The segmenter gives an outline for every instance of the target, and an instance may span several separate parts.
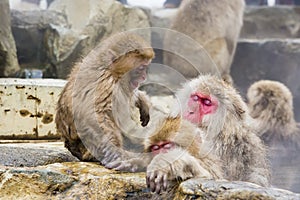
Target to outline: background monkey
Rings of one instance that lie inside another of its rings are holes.
[[[293,98],[292,94],[288,88],[283,84],[279,82],[275,81],[267,80],[262,80],[254,83],[250,86],[247,93],[248,103],[250,114],[255,120],[255,124],[258,128],[257,129],[259,135],[268,146],[274,148],[280,148],[280,146],[284,148],[293,148],[300,149],[300,126],[296,122],[294,117],[293,106]]]
[[[125,109],[139,107],[141,123],[144,127],[149,122],[149,105],[142,93],[137,90],[138,84],[145,79],[147,66],[153,57],[154,53],[150,45],[137,35],[126,33],[121,33],[112,36],[100,44],[92,51],[80,62],[75,65],[66,85],[60,96],[57,107],[56,122],[57,128],[65,142],[65,147],[69,149],[73,155],[84,161],[100,161],[104,166],[115,160],[121,159],[128,159],[132,156],[131,152],[125,151],[123,141],[126,136],[119,126],[120,121],[125,120],[129,121],[133,119],[129,116],[114,115],[113,109],[117,109],[121,106]]]
[[[269,148],[269,158],[271,163],[272,173],[272,184],[278,187],[290,190],[294,192],[300,192],[300,177],[295,175],[300,173],[299,165],[300,161],[299,151],[300,149],[300,125],[294,120],[293,103],[293,96],[289,89],[283,84],[276,81],[266,80],[262,80],[254,83],[250,86],[247,93],[248,103],[250,114],[254,119],[254,127],[257,127],[257,132],[259,136]]]
[[[249,124],[250,117],[247,110],[247,106],[234,88],[226,82],[211,75],[203,75],[186,83],[183,87],[177,94],[182,106],[182,114],[184,118],[197,125],[204,132],[203,141],[203,145],[207,145],[220,159],[223,163],[223,169],[225,174],[224,178],[231,180],[236,180],[247,181],[264,186],[268,186],[270,177],[266,154],[266,149],[259,138],[252,129]]]
[[[196,59],[194,63],[199,63],[199,69],[200,73],[220,73],[223,79],[231,83],[230,68],[236,48],[237,42],[243,22],[243,15],[245,4],[244,0],[183,0],[179,8],[177,14],[174,18],[170,27],[173,30],[180,32],[189,36],[201,45],[202,45],[217,66],[216,70],[214,66],[203,64],[203,58],[199,57],[201,53],[197,52],[198,50],[190,46],[191,45],[181,44],[177,39],[166,34],[165,39],[164,46],[173,49],[173,53],[175,52],[179,54],[188,54],[189,60],[193,60]],[[188,62],[182,58],[181,58],[165,51],[164,56],[164,64],[173,67],[187,77],[194,78],[198,76],[199,72]],[[190,55],[194,56],[191,59]]]

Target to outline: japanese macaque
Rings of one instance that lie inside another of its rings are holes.
[[[271,163],[272,175],[272,180],[271,178],[272,185],[282,188],[290,190],[294,192],[300,192],[300,188],[299,186],[300,180],[298,175],[300,172],[299,164],[300,160],[299,152],[300,148],[300,125],[294,120],[293,105],[293,96],[289,89],[283,84],[276,81],[266,80],[262,80],[252,84],[249,88],[247,94],[249,111],[251,116],[254,118],[252,126],[257,128],[257,133],[269,148],[268,156]]]
[[[293,98],[292,94],[288,88],[283,84],[279,82],[275,81],[267,80],[262,80],[252,84],[248,90],[247,94],[249,111],[251,115],[255,122],[259,136],[266,144],[268,146],[272,148],[289,148],[300,149],[300,128],[299,124],[295,121],[293,109]]]
[[[183,0],[176,15],[173,20],[170,29],[183,33],[195,40],[194,45],[189,44],[176,37],[172,37],[171,34],[166,34],[164,45],[165,49],[170,49],[172,53],[166,52],[164,54],[164,64],[174,68],[188,78],[195,78],[201,73],[207,73],[220,74],[224,80],[231,82],[230,72],[230,68],[236,48],[237,42],[243,22],[243,15],[245,4],[244,0]],[[203,50],[200,50],[195,43],[203,47],[216,65],[216,67],[211,65],[203,64],[204,60],[201,56]]]
[[[109,167],[117,170],[128,171],[132,168],[136,168],[137,167],[146,170],[147,175],[146,176],[147,184],[152,192],[160,193],[164,191],[169,191],[176,189],[178,185],[177,183],[189,178],[200,177],[212,179],[216,179],[223,178],[223,175],[221,162],[217,157],[202,146],[202,131],[195,125],[186,120],[182,120],[180,116],[175,116],[157,115],[160,119],[148,126],[146,131],[148,135],[144,142],[144,154],[141,154],[136,157],[129,160],[115,161],[108,165]]]
[[[178,117],[167,117],[154,133],[150,134],[145,143],[145,152],[151,154],[148,156],[152,157],[151,163],[147,167],[147,184],[151,191],[154,192],[159,193],[171,187],[172,188],[171,184],[177,181],[184,180],[195,177],[203,177],[211,179],[223,178],[221,166],[221,162],[212,154],[202,147],[201,130],[191,123]]]
[[[147,125],[149,121],[149,105],[147,99],[142,92],[138,91],[137,88],[141,82],[145,80],[147,67],[154,56],[153,50],[149,44],[138,35],[127,33],[121,33],[108,38],[93,50],[80,62],[75,65],[71,73],[67,83],[61,94],[57,107],[56,120],[57,130],[61,133],[65,143],[65,147],[75,156],[83,161],[100,161],[101,165],[106,165],[116,160],[124,160],[129,159],[135,155],[131,152],[125,150],[126,145],[123,141],[132,142],[131,137],[127,138],[126,134],[131,134],[123,131],[125,122],[129,125],[133,123],[137,126],[143,127]],[[134,123],[136,117],[132,116],[136,111],[131,109],[137,109],[139,112],[138,122]]]
[[[182,114],[184,118],[195,124],[204,132],[202,145],[216,154],[223,163],[224,178],[230,180],[235,180],[246,181],[258,184],[262,186],[268,186],[270,177],[269,167],[266,155],[266,149],[262,142],[247,122],[251,119],[248,113],[247,106],[238,93],[232,86],[221,79],[211,75],[200,75],[199,77],[188,82],[184,85],[182,89],[178,91],[177,95],[181,104]]]

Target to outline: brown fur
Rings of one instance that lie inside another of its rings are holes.
[[[147,168],[147,179],[148,185],[152,191],[160,193],[166,184],[174,181],[183,180],[194,177],[219,178],[223,177],[220,163],[218,159],[204,149],[202,147],[201,131],[196,126],[185,120],[181,120],[180,117],[168,117],[159,125],[157,130],[148,137],[145,142],[145,151],[151,154],[150,146],[161,141],[169,141],[175,143],[175,147],[166,153],[160,153],[154,156]]]
[[[143,65],[148,65],[154,55],[152,48],[140,37],[134,34],[120,33],[109,38],[100,44],[92,51],[80,62],[75,65],[70,75],[67,83],[61,94],[57,107],[56,122],[57,128],[65,142],[65,146],[70,150],[73,155],[84,161],[100,161],[103,165],[118,159],[126,159],[130,158],[131,154],[123,149],[123,141],[125,136],[121,129],[119,122],[123,120],[130,121],[131,117],[116,115],[112,110],[121,108],[129,111],[137,106],[141,113],[142,124],[147,124],[149,120],[149,113],[148,102],[142,102],[146,99],[140,91],[130,89],[129,85],[130,77],[129,71]],[[119,99],[123,99],[122,103]]]
[[[289,89],[283,84],[279,82],[275,81],[266,80],[262,80],[252,84],[248,90],[247,95],[248,99],[248,103],[250,114],[255,120],[255,125],[259,127],[257,130],[259,135],[268,146],[276,148],[282,146],[282,145],[286,148],[295,148],[300,149],[300,129],[294,118],[293,105],[293,97]]]
[[[211,96],[218,100],[218,107],[215,113],[209,114],[204,116],[201,124],[198,124],[199,128],[204,132],[203,140],[203,146],[205,146],[216,154],[223,163],[223,169],[225,173],[225,178],[229,180],[237,180],[253,182],[263,186],[268,186],[270,177],[269,168],[267,161],[265,147],[261,141],[257,136],[249,124],[250,118],[246,105],[236,90],[229,84],[214,76],[208,75],[202,75],[186,83],[182,89],[177,94],[181,104],[181,109],[185,112],[188,108],[188,102],[190,95],[196,92],[200,92]],[[179,112],[178,110],[174,110],[174,112]]]
[[[278,187],[290,190],[294,192],[300,192],[298,177],[294,175],[300,173],[299,164],[300,158],[299,154],[300,146],[300,124],[295,122],[293,110],[293,99],[292,94],[286,86],[280,82],[268,80],[262,80],[252,84],[248,90],[247,94],[249,110],[252,117],[254,118],[253,123],[253,127],[255,127],[259,136],[266,144],[269,148],[269,158],[271,162],[272,172],[272,184]]]
[[[214,73],[222,76],[224,80],[231,82],[230,71],[230,67],[232,62],[243,21],[243,14],[245,4],[243,0],[184,0],[179,8],[170,28],[191,37],[197,43],[203,47],[216,65],[216,70],[214,65],[203,63],[206,58],[199,56],[203,54],[203,50],[198,48],[196,44],[190,44],[184,43],[180,44],[180,41],[169,34],[165,35],[165,49],[173,49],[171,53],[175,52],[184,56],[183,58],[176,56],[167,52],[164,55],[164,63],[174,68],[180,72],[185,76],[191,78],[197,77],[201,73]],[[191,64],[197,67],[198,71],[193,68]]]

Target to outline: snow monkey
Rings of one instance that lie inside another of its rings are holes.
[[[124,149],[124,140],[131,142],[126,136],[119,125],[121,121],[128,121],[133,120],[128,112],[128,116],[116,115],[113,110],[122,108],[116,113],[130,110],[136,108],[139,112],[141,121],[136,125],[145,126],[149,123],[149,105],[146,96],[141,92],[137,90],[138,85],[146,79],[146,70],[154,55],[153,49],[144,39],[137,35],[129,33],[121,33],[112,36],[101,43],[93,50],[80,62],[75,65],[62,92],[58,102],[55,122],[58,130],[62,135],[66,148],[75,156],[84,161],[100,161],[101,165],[106,165],[113,161],[118,160],[128,159],[135,155],[131,152]]]
[[[179,90],[177,94],[182,107],[182,114],[184,118],[197,125],[204,133],[202,146],[205,146],[216,154],[223,163],[223,169],[225,174],[224,178],[230,180],[236,180],[252,182],[264,186],[268,186],[270,177],[269,166],[266,156],[266,149],[259,137],[255,133],[249,122],[251,118],[248,113],[247,106],[238,93],[232,86],[221,79],[211,75],[200,75],[199,77],[188,82]]]
[[[199,59],[197,57],[201,58],[197,50],[184,43],[180,44],[180,40],[176,38],[171,37],[167,34],[165,38],[164,46],[172,49],[175,48],[174,52],[185,55],[185,52],[189,52],[188,55],[192,54],[196,55],[191,60],[196,59],[195,63],[200,63],[199,68],[200,73],[220,73],[224,80],[231,82],[230,72],[230,68],[236,48],[237,42],[243,22],[243,15],[245,4],[244,0],[183,0],[176,15],[173,20],[170,29],[177,31],[191,37],[203,47],[217,66],[217,71],[211,66],[203,64],[203,59]],[[165,52],[164,57],[164,64],[174,68],[188,78],[194,78],[198,76],[199,72],[193,68],[189,62],[178,56]]]
[[[279,82],[275,81],[267,80],[263,80],[253,83],[249,88],[247,94],[249,111],[251,116],[253,117],[258,128],[257,130],[259,135],[264,142],[270,147],[275,148],[280,148],[280,146],[286,148],[295,148],[300,149],[300,128],[299,124],[295,121],[293,109],[293,98],[292,94],[288,88],[283,84]]]
[[[109,167],[119,170],[130,170],[133,166],[137,166],[146,170],[146,178],[148,186],[152,192],[160,193],[163,191],[169,191],[173,190],[178,186],[178,182],[188,179],[188,178],[201,177],[212,179],[223,178],[223,174],[220,160],[212,154],[202,147],[202,140],[201,136],[202,132],[197,126],[186,120],[182,120],[180,116],[173,117],[171,116],[159,116],[161,117],[154,126],[150,126],[147,132],[148,136],[144,142],[144,154],[137,158],[135,158],[125,161],[116,161]]]
[[[257,133],[269,148],[269,152],[268,155],[271,163],[272,175],[271,183],[277,187],[287,189],[296,192],[300,192],[299,183],[299,176],[294,175],[300,173],[299,163],[300,159],[299,153],[300,147],[300,125],[295,121],[293,109],[293,96],[289,89],[283,84],[277,81],[265,80],[261,80],[252,84],[249,88],[247,93],[248,103],[250,114],[254,119],[254,123],[253,127],[257,127]]]

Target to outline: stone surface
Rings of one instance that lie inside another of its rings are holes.
[[[1,127],[0,134],[0,139],[57,139],[61,136],[56,132],[54,120],[55,118],[56,103],[62,89],[66,82],[65,80],[45,79],[0,79],[0,119],[1,117],[0,126]]]
[[[244,13],[244,24],[241,33],[240,37],[243,38],[300,38],[300,7],[296,6],[275,6],[271,7],[263,6],[248,6]]]
[[[245,95],[248,88],[254,82],[263,79],[267,79],[279,81],[285,84],[291,91],[294,97],[294,109],[296,120],[300,122],[300,83],[299,79],[300,75],[300,40],[280,39],[278,40],[241,40],[238,44],[233,64],[232,65],[231,72],[234,82],[243,95]]]
[[[60,1],[56,1],[52,3],[49,9],[64,13],[65,13],[71,25],[71,31],[80,36],[72,37],[76,39],[71,42],[63,44],[65,40],[68,40],[68,36],[63,32],[58,29],[57,37],[53,37],[55,41],[58,41],[57,46],[51,47],[56,61],[52,62],[56,67],[57,71],[57,78],[64,78],[68,75],[73,64],[79,58],[85,55],[100,42],[104,39],[113,34],[133,29],[142,28],[146,28],[150,26],[148,18],[146,14],[141,9],[122,5],[118,2],[109,0],[98,0],[82,1],[78,0],[74,1],[70,0],[62,0]],[[150,40],[150,32],[145,30],[142,34]],[[65,38],[60,37],[61,33],[64,33]],[[81,15],[78,15],[79,11]]]
[[[17,71],[19,70],[19,65],[17,59],[15,42],[11,31],[10,9],[9,8],[9,0],[1,0],[0,5],[0,17],[1,21],[0,26],[0,77],[9,76],[13,74]]]
[[[97,199],[165,199],[163,194],[160,196],[152,195],[146,187],[145,173],[125,173],[108,170],[96,163],[72,162],[65,163],[57,163],[44,166],[20,168],[16,168],[0,166],[0,196],[4,199]],[[264,200],[275,199],[284,200],[300,198],[299,194],[295,194],[288,191],[272,188],[263,188],[254,184],[242,182],[237,182],[215,181],[199,179],[191,179],[182,183],[176,193],[174,199],[206,199],[210,200],[217,199],[259,199]]]
[[[70,27],[64,14],[53,11],[45,10],[25,11],[21,11],[13,10],[11,15],[12,17],[12,30],[16,43],[18,54],[18,59],[20,64],[22,68],[30,69],[32,68],[43,69],[44,75],[43,77],[56,77],[56,71],[55,67],[52,62],[54,56],[49,50],[53,45],[57,45],[57,41],[52,37],[57,32],[56,27],[60,27],[62,29],[66,29]],[[24,78],[20,71],[18,77]]]
[[[1,154],[0,165],[14,167],[31,167],[51,164],[54,163],[77,161],[79,160],[72,155],[67,149],[63,147],[63,142],[55,142],[33,143],[3,143],[2,145],[0,141],[0,150]]]

